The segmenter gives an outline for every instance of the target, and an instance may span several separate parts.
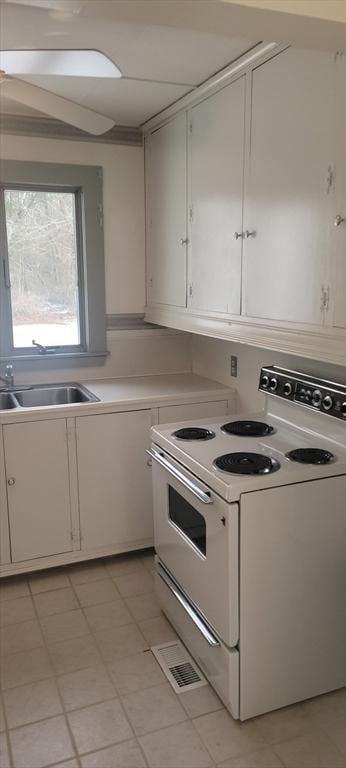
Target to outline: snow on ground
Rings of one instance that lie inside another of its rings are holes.
[[[33,339],[41,344],[49,346],[57,346],[78,344],[79,340],[78,325],[76,320],[65,324],[27,324],[14,326],[13,330],[15,347],[31,347]]]

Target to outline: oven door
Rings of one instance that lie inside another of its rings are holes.
[[[238,598],[238,504],[228,504],[158,446],[153,445],[149,452],[153,462],[154,527],[155,549],[160,559],[204,618],[228,646],[234,647],[239,640]]]

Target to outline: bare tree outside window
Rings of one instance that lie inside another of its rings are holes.
[[[76,196],[74,192],[56,192],[22,189],[4,189],[6,220],[14,347],[19,348],[31,347],[33,339],[44,345],[65,346],[80,344],[78,278],[78,262],[76,228]]]
[[[65,360],[84,359],[86,365],[92,364],[92,358],[106,357],[106,325],[102,174],[101,166],[32,162],[0,159],[0,360],[36,360],[38,368],[50,368],[54,354],[62,367]],[[32,345],[33,338],[38,346]]]

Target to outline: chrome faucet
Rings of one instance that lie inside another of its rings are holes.
[[[0,380],[4,382],[5,384],[5,388],[9,390],[13,388],[14,386],[14,374],[13,367],[11,364],[7,364],[5,368],[5,375],[3,376],[0,375]]]

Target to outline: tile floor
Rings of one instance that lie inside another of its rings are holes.
[[[0,768],[43,768],[50,765],[70,768],[283,768],[346,768],[346,694],[340,691],[242,723],[233,721],[210,686],[176,696],[148,647],[175,638],[175,633],[160,611],[153,590],[153,553],[147,552],[61,568],[17,578],[3,579],[0,584],[0,652],[1,674],[0,723]]]

